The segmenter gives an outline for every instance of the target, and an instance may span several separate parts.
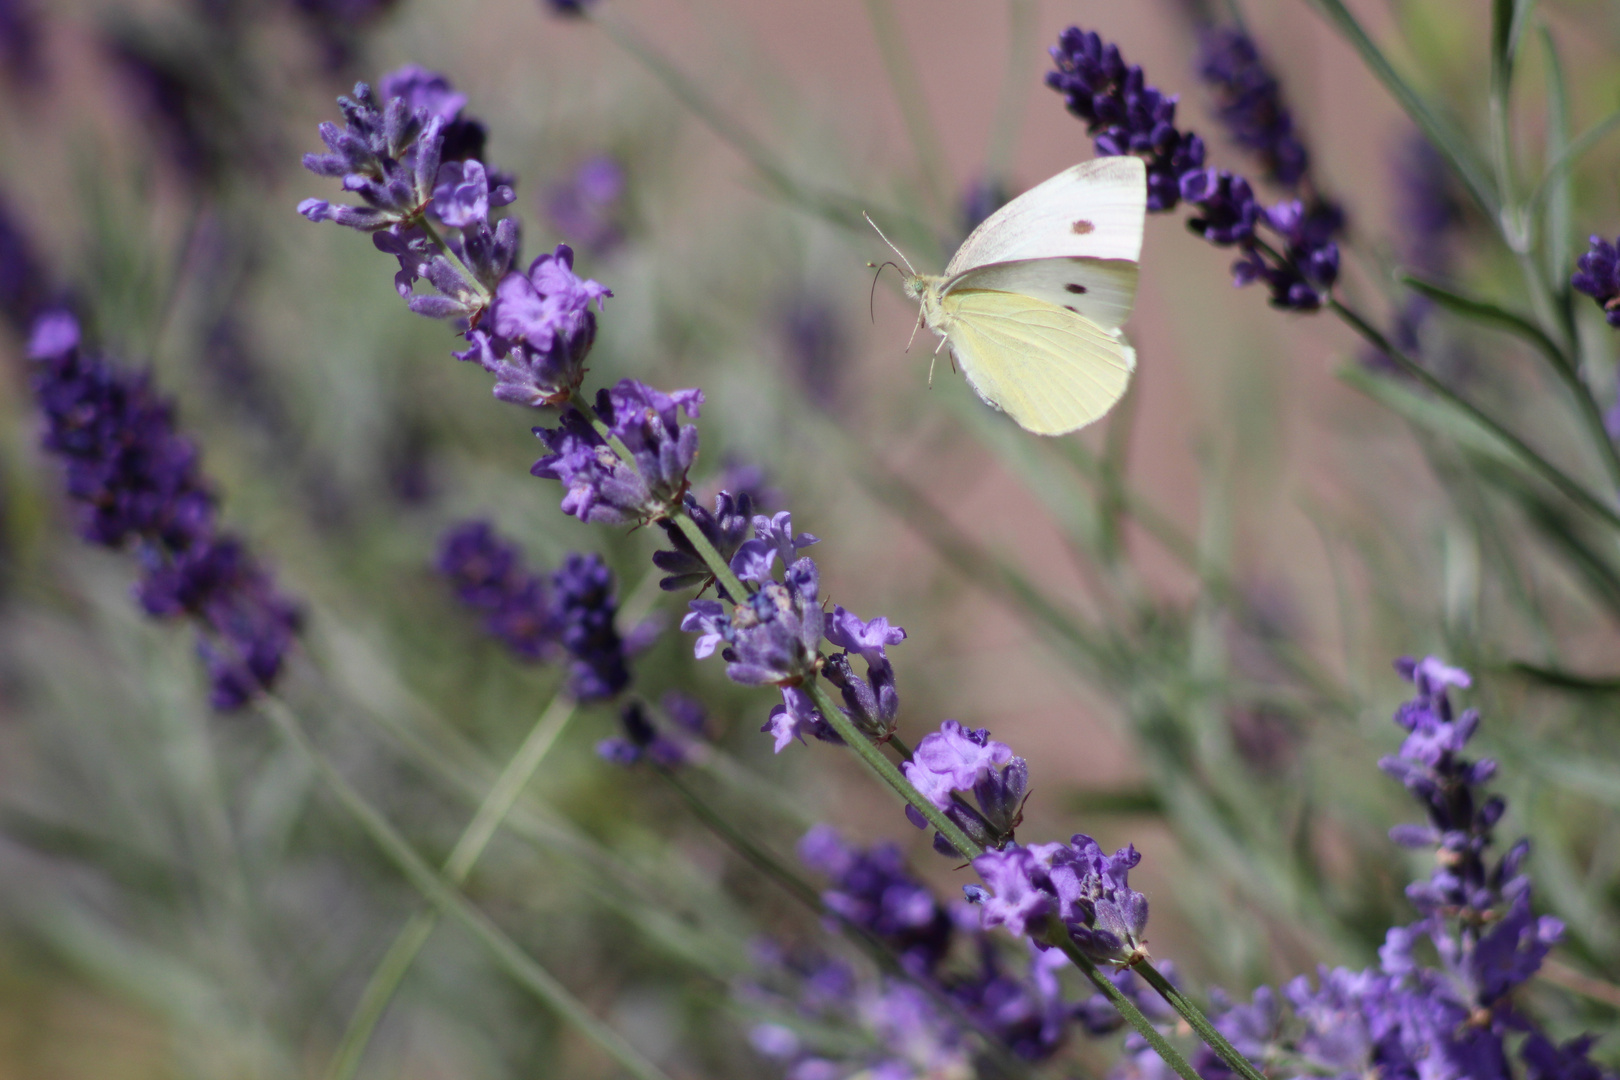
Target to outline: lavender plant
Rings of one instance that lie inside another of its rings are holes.
[[[345,193],[304,198],[303,217],[363,232],[397,264],[392,291],[459,338],[451,355],[478,366],[502,404],[532,409],[535,463],[524,478],[487,406],[457,398],[470,367],[444,366],[442,342],[351,296],[343,248],[296,227],[299,273],[340,294],[319,360],[303,361],[300,331],[254,335],[251,310],[234,310],[272,279],[241,268],[275,245],[237,235],[215,245],[213,213],[240,225],[278,145],[275,97],[229,87],[251,137],[198,105],[197,80],[219,75],[142,62],[178,123],[168,146],[199,206],[176,258],[176,290],[140,330],[103,294],[104,271],[71,292],[78,319],[35,319],[62,295],[22,214],[0,217],[0,304],[12,327],[30,332],[45,444],[68,478],[67,510],[91,542],[138,554],[140,610],[195,627],[214,703],[263,725],[164,719],[162,760],[188,763],[172,787],[182,838],[145,816],[98,809],[73,833],[26,808],[1,821],[9,838],[108,876],[67,907],[76,922],[29,917],[64,952],[174,955],[190,986],[287,988],[273,1006],[245,991],[223,1021],[166,1005],[192,1032],[222,1031],[242,1055],[199,1055],[198,1075],[411,1073],[420,1042],[465,1071],[757,1076],[1522,1077],[1609,1075],[1613,769],[1598,729],[1614,680],[1600,671],[1619,608],[1613,535],[1618,458],[1600,401],[1611,361],[1591,307],[1605,312],[1619,287],[1613,248],[1599,237],[1578,263],[1569,246],[1579,156],[1599,140],[1573,138],[1552,36],[1525,4],[1493,5],[1488,149],[1479,152],[1413,87],[1337,0],[1320,0],[1423,140],[1405,158],[1408,223],[1369,276],[1373,198],[1332,180],[1275,70],[1280,44],[1202,9],[1188,85],[1202,80],[1223,133],[1207,143],[1180,120],[1195,105],[1151,84],[1098,33],[1069,29],[1046,77],[1100,154],[1136,153],[1149,164],[1151,209],[1186,205],[1192,233],[1235,255],[1234,285],[1263,282],[1274,308],[1341,320],[1368,351],[1343,378],[1421,431],[1443,492],[1389,506],[1364,535],[1320,510],[1348,652],[1267,589],[1226,522],[1251,508],[1220,475],[1192,532],[1145,493],[1130,457],[1134,400],[1098,439],[1036,446],[959,400],[950,458],[926,428],[858,411],[883,408],[841,323],[836,292],[795,264],[788,286],[683,247],[677,271],[652,196],[670,177],[595,121],[552,141],[539,168],[444,75],[411,65],[342,98],[306,168]],[[885,589],[872,506],[898,515],[960,580],[985,589],[1122,719],[1120,788],[1068,791],[1004,677],[989,704],[974,706],[940,640],[949,631],[993,649],[993,618]],[[546,33],[618,44],[818,229],[851,227],[880,185],[809,172],[611,4],[550,4]],[[992,455],[1056,522],[1087,581],[1075,605],[1049,559],[999,552],[987,541],[967,487],[927,490],[897,446],[926,446],[950,469]],[[1440,640],[1479,677],[1477,701],[1523,720],[1481,732],[1464,671],[1431,657],[1396,665],[1416,695],[1396,712],[1400,752],[1382,762],[1428,819],[1388,833],[1367,827],[1396,812],[1359,783],[1377,707],[1358,655]],[[867,8],[922,179],[906,232],[956,236],[945,157],[887,0]],[[215,366],[206,378],[252,397],[324,398],[310,415],[348,410],[376,476],[356,485],[360,465],[325,458],[332,436],[290,411],[243,426],[207,401],[188,354]],[[219,486],[203,478],[163,382],[197,419],[243,518],[307,598],[297,610],[215,518]],[[1539,34],[1549,75],[1546,159],[1539,184],[1523,183],[1527,126],[1513,68]],[[526,258],[516,214],[519,172],[567,178],[541,192],[540,208],[563,244]],[[361,25],[392,6],[298,7],[351,60]],[[157,373],[134,376],[80,345],[81,325],[158,357]],[[856,759],[900,799],[913,833],[834,777]],[[1005,197],[1006,149],[993,146],[966,213],[978,217]],[[785,357],[798,368],[783,378],[718,368],[730,350]],[[1401,899],[1388,841],[1432,859]],[[152,930],[175,922],[170,894],[198,895],[188,944]],[[678,595],[682,639],[643,617],[657,592]],[[1510,372],[1511,347],[1543,360],[1554,393]],[[1141,550],[1149,538],[1185,573],[1191,600]],[[927,838],[939,857],[908,866],[904,837]],[[700,291],[728,298],[723,314],[679,290],[715,275]],[[1031,32],[1028,5],[1012,0],[1008,39]],[[455,625],[477,623],[502,649],[475,649]],[[245,41],[237,15],[217,15],[219,41]],[[1391,441],[1360,428],[1342,436],[1359,452]],[[1411,534],[1443,535],[1443,566]],[[285,667],[301,626],[310,663]],[[1363,562],[1348,577],[1337,561],[1353,541]],[[1465,340],[1469,364],[1431,345]],[[1536,838],[1496,848],[1499,827]],[[629,176],[637,194],[634,221],[621,200]]]

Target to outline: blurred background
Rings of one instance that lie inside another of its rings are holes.
[[[926,385],[931,340],[905,348],[915,316],[892,275],[871,278],[888,251],[857,216],[865,208],[924,272],[937,272],[983,210],[1093,153],[1084,127],[1043,83],[1048,47],[1072,23],[1114,40],[1206,138],[1214,164],[1246,167],[1213,120],[1197,66],[1198,6],[974,0],[603,0],[583,19],[530,0],[0,0],[0,284],[71,302],[109,353],[153,370],[222,493],[222,514],[306,607],[306,632],[284,693],[346,774],[428,855],[442,859],[495,773],[563,682],[556,665],[521,663],[484,635],[431,565],[446,527],[487,517],[547,571],[572,550],[601,551],[617,575],[624,626],[660,619],[665,631],[633,666],[642,697],[684,692],[708,707],[715,754],[691,783],[784,860],[808,824],[827,820],[858,840],[894,839],[946,896],[964,881],[849,755],[818,744],[773,753],[758,729],[774,700],[692,660],[678,597],[659,594],[648,558],[662,534],[585,526],[559,512],[555,486],[531,478],[534,414],[497,402],[446,326],[410,315],[391,288],[392,263],[356,233],[305,222],[294,205],[335,188],[299,168],[340,93],[410,62],[445,73],[489,130],[488,161],[514,174],[526,257],[570,241],[581,273],[612,287],[591,361],[591,388],[625,377],[705,391],[698,490],[710,499],[727,466],[757,465],[798,528],[816,535],[825,598],[907,629],[892,656],[912,744],[946,717],[989,730],[1031,761],[1028,841],[1085,833],[1146,852],[1135,884],[1153,900],[1152,947],[1193,985],[1247,990],[1325,964],[1365,965],[1406,907],[1400,890],[1420,867],[1384,835],[1414,810],[1376,761],[1397,748],[1395,656],[1434,653],[1471,669],[1513,835],[1532,834],[1538,900],[1571,927],[1536,1001],[1567,1030],[1612,1027],[1617,999],[1579,981],[1620,977],[1617,552],[1476,467],[1465,446],[1407,422],[1340,373],[1379,370],[1338,321],[1271,310],[1262,290],[1230,286],[1229,255],[1188,235],[1179,212],[1150,217],[1131,335],[1140,363],[1130,396],[1103,424],[1058,441],[1031,438],[982,405],[944,363]],[[188,633],[137,614],[130,561],[74,538],[28,388],[19,324],[0,349],[0,1077],[321,1076],[379,956],[421,901],[261,720],[210,714]],[[679,1077],[777,1074],[747,1045],[748,1008],[732,994],[761,935],[811,943],[823,930],[709,834],[671,791],[599,760],[594,746],[619,730],[613,708],[581,709],[468,884],[468,894],[592,1009]],[[1241,13],[1282,83],[1319,180],[1349,212],[1342,291],[1386,324],[1406,310],[1389,271],[1414,255],[1414,128],[1310,4],[1248,0]],[[412,1077],[613,1076],[612,1062],[506,980],[474,941],[448,925],[435,932],[383,1021],[360,1075]],[[1351,5],[1412,77],[1483,138],[1486,22],[1481,3],[1393,0]],[[1476,399],[1498,405],[1569,469],[1595,474],[1527,350],[1435,315],[1420,330],[1424,361]],[[1575,131],[1601,119],[1620,96],[1620,9],[1599,0],[1547,0],[1537,9],[1562,53]],[[1455,197],[1439,273],[1514,298],[1514,259]],[[1574,171],[1572,235],[1620,229],[1619,148],[1604,141]],[[1522,154],[1543,161],[1546,63],[1533,51],[1520,76]],[[1585,311],[1590,379],[1613,401],[1613,348],[1597,311]],[[1052,1075],[1101,1075],[1112,1044],[1080,1042]]]

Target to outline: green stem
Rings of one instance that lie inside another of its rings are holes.
[[[890,0],[866,0],[866,8],[876,44],[910,138],[922,177],[922,188],[936,214],[946,212],[950,202],[946,157],[930,116],[917,73]]]
[[[488,843],[512,809],[522,791],[574,714],[576,704],[565,694],[555,696],[495,782],[447,858],[442,870],[444,877],[457,887],[464,883]],[[349,1080],[356,1075],[375,1031],[411,965],[438,923],[438,913],[430,909],[415,913],[394,939],[363,991],[328,1072],[329,1080]]]
[[[1267,1080],[1264,1076],[1216,1029],[1201,1010],[1189,1000],[1149,962],[1144,960],[1135,965],[1135,970],[1192,1028],[1201,1039],[1246,1080]]]
[[[1146,1016],[1079,948],[1060,921],[1053,916],[1042,939],[1049,945],[1059,948],[1158,1054],[1183,1080],[1202,1080],[1184,1056],[1166,1039]],[[1237,1068],[1241,1073],[1246,1065],[1251,1072],[1252,1068],[1239,1054]],[[1245,1073],[1246,1080],[1253,1080]]]
[[[293,711],[275,696],[266,694],[257,705],[323,779],[337,799],[385,855],[422,895],[482,944],[501,968],[609,1055],[636,1080],[671,1080],[666,1074],[599,1019],[507,935],[428,864],[310,740]]]
[[[1525,465],[1572,501],[1588,510],[1616,529],[1620,529],[1620,514],[1605,504],[1485,413],[1458,395],[1432,374],[1398,349],[1364,319],[1331,296],[1327,302],[1328,307],[1376,348],[1388,356],[1406,373],[1489,431],[1510,448]]]
[[[905,801],[922,814],[929,824],[939,831],[954,848],[970,861],[984,851],[912,785],[897,766],[843,713],[819,679],[812,678],[806,681],[805,688],[823,717],[866,764],[876,772]]]
[[[718,583],[735,602],[745,602],[750,592],[737,577],[696,522],[683,509],[672,513],[667,516],[694,547],[700,557],[707,565]]]

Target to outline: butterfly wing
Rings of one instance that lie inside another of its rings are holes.
[[[1081,315],[1033,296],[976,289],[955,291],[940,298],[942,325],[953,353],[973,388],[986,402],[1010,415],[1023,428],[1037,434],[1058,435],[1078,429],[1098,419],[1123,396],[1135,363],[1134,350],[1116,334],[1108,332]]]
[[[1086,161],[1057,174],[1006,204],[979,225],[957,251],[944,272],[947,279],[990,264],[1072,257],[1136,261],[1140,254],[1146,209],[1146,179],[1144,162],[1132,156],[1113,156]]]
[[[988,290],[1026,294],[1082,315],[1105,330],[1114,331],[1121,327],[1132,311],[1138,278],[1138,266],[1133,260],[1075,257],[1057,257],[998,263],[969,270],[947,281],[940,290],[946,294],[960,290]]]

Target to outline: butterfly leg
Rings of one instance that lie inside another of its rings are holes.
[[[931,390],[934,370],[937,360],[938,352],[946,345],[946,339],[942,337],[931,357],[928,379],[928,386]],[[954,353],[950,354],[953,373],[955,373]]]

